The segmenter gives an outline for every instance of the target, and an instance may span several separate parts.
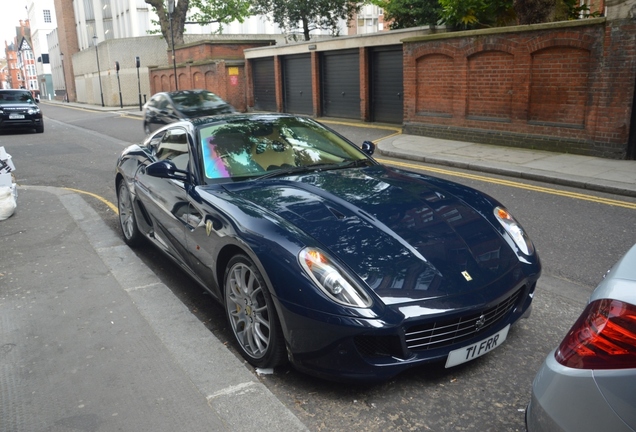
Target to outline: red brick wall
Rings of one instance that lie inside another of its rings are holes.
[[[404,43],[404,116],[405,132],[427,135],[434,133],[456,133],[451,138],[473,140],[478,134],[483,142],[497,135],[504,136],[509,144],[617,158],[624,157],[627,146],[632,101],[636,79],[636,23],[632,20],[608,21],[597,19],[574,23],[517,27],[515,32],[489,31],[460,32],[436,37],[407,39]]]
[[[245,49],[269,45],[272,41],[255,42],[243,41],[235,42],[229,41],[220,42],[203,41],[176,48],[175,53],[179,90],[196,89],[206,89],[215,93],[232,105],[239,111],[243,112],[247,110],[248,100],[245,64],[243,53]],[[174,68],[172,67],[153,68],[149,70],[150,75],[151,93],[175,90]],[[167,56],[172,66],[171,51],[167,51]]]
[[[369,65],[370,59],[369,50],[363,47],[359,48],[360,94],[360,107],[361,119],[368,121],[371,117],[371,84],[368,71],[369,71]]]
[[[320,116],[322,111],[321,97],[321,93],[320,64],[320,56],[316,51],[312,51],[310,55],[311,57],[311,71],[312,93],[312,98],[313,112],[314,116]]]
[[[552,47],[540,51],[532,55],[529,109],[529,120],[534,121],[559,123],[580,126],[584,126],[585,121],[587,90],[589,88],[590,52],[582,49],[565,47]]]
[[[452,115],[453,111],[453,104],[456,92],[455,85],[457,81],[455,76],[456,70],[453,57],[441,52],[439,53],[428,53],[423,55],[416,60],[415,64],[416,74],[416,86],[413,93],[415,94],[415,113],[423,115],[430,114],[441,114]]]
[[[485,51],[473,55],[468,58],[468,71],[467,116],[496,118],[501,119],[510,119],[512,115],[512,101],[514,66],[514,56],[504,51]]]

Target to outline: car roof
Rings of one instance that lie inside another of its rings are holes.
[[[203,89],[194,89],[192,90],[182,90],[166,92],[162,92],[156,93],[156,94],[152,96],[154,97],[158,95],[165,95],[171,97],[184,94],[194,94],[209,93],[214,94],[218,96],[217,94],[211,91]]]
[[[283,118],[304,118],[306,117],[282,113],[231,113],[227,114],[223,114],[206,116],[184,120],[184,122],[190,123],[196,127],[203,127],[209,124],[213,124],[224,120],[231,119],[234,121],[238,121],[245,120],[243,121],[256,120],[269,120]]]

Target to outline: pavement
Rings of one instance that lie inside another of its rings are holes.
[[[216,338],[106,224],[79,193],[61,188],[18,185],[18,205],[14,215],[0,223],[0,432],[37,431],[225,431],[302,431],[307,429],[297,417],[275,397],[261,381],[257,373]],[[636,198],[636,161],[621,161],[396,134],[377,141],[379,155],[443,165],[628,196]],[[103,109],[139,115],[138,107]],[[70,103],[99,111],[103,108]],[[21,161],[13,160],[18,174]],[[359,122],[361,128],[377,127]]]

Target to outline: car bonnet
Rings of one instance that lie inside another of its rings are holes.
[[[229,192],[285,219],[315,239],[319,245],[353,271],[388,304],[404,303],[448,296],[455,296],[478,290],[491,284],[520,262],[503,238],[481,214],[449,192],[418,177],[378,167],[361,169],[333,170],[263,181],[252,181],[230,184],[226,187]]]

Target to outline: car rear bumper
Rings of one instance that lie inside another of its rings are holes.
[[[569,368],[557,363],[553,350],[547,357],[543,365],[534,379],[531,400],[526,411],[526,427],[529,432],[578,431],[588,431],[601,430],[617,432],[635,432],[615,412],[609,405],[595,382],[593,371]]]

